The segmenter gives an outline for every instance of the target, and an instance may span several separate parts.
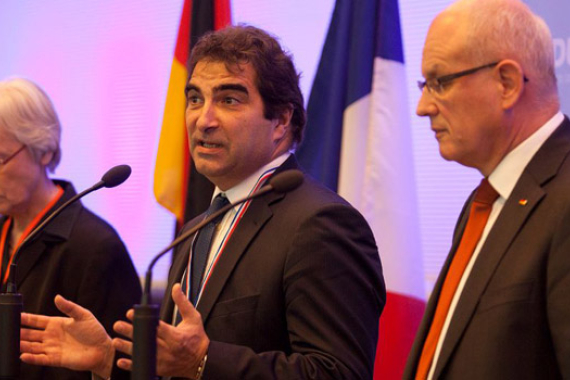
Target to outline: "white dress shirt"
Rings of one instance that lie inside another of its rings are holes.
[[[437,344],[435,353],[430,370],[428,374],[428,380],[432,380],[434,373],[437,361],[453,315],[463,289],[481,249],[485,242],[489,233],[498,217],[505,203],[509,197],[525,168],[535,154],[554,131],[564,120],[564,115],[560,111],[534,133],[505,156],[488,178],[489,182],[499,194],[498,199],[494,202],[493,207],[480,239],[467,265],[454,295]]]

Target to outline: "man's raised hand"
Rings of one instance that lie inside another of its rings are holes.
[[[103,327],[90,311],[58,295],[55,299],[55,306],[70,318],[45,316],[26,313],[22,313],[21,322],[22,326],[20,346],[21,354],[21,360],[26,363],[36,365],[61,367],[81,371],[90,371],[104,378],[110,376],[115,352],[110,338]]]

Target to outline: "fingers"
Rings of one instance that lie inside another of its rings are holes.
[[[125,370],[131,371],[132,369],[132,360],[123,358],[122,358],[117,361],[117,366],[122,369]]]
[[[169,336],[171,330],[175,329],[175,327],[162,321],[159,321],[159,324],[157,328],[157,337],[159,340]]]
[[[22,353],[20,357],[21,360],[25,363],[35,365],[48,366],[52,365],[47,356],[47,355],[43,354],[35,355],[37,354],[26,353]]]
[[[20,349],[21,353],[34,354],[34,355],[43,354],[45,353],[44,348],[42,343],[33,342],[27,341],[21,341],[20,344]]]
[[[20,329],[20,337],[21,341],[38,342],[42,342],[44,337],[45,332],[42,330],[27,329],[23,328],[25,329]]]
[[[21,325],[24,326],[40,329],[45,329],[48,323],[49,319],[49,318],[44,316],[26,313],[21,313]]]
[[[133,336],[133,325],[127,322],[123,321],[117,321],[113,326],[114,331],[123,336],[132,340]]]
[[[185,294],[182,292],[181,285],[178,283],[173,286],[172,291],[172,296],[173,300],[178,308],[180,314],[183,320],[195,321],[199,314],[194,307],[190,302]]]
[[[122,339],[118,338],[114,338],[112,342],[113,347],[118,351],[122,352],[130,356],[132,356],[132,342]]]
[[[132,342],[127,341],[119,338],[114,338],[112,342],[113,347],[117,350],[130,356],[132,356]],[[122,358],[117,361],[117,365],[120,369],[131,371],[132,367],[132,359]],[[116,326],[119,322],[114,325]]]
[[[61,312],[75,320],[85,320],[93,317],[92,313],[88,310],[66,299],[60,295],[55,296],[55,305]]]

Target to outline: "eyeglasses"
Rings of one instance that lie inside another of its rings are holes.
[[[26,146],[27,145],[22,145],[20,148],[10,155],[4,159],[0,158],[0,167],[5,165],[20,153]]]
[[[437,78],[430,78],[423,81],[418,81],[417,84],[420,91],[423,91],[424,87],[427,87],[428,91],[433,94],[434,93],[439,94],[443,92],[445,86],[455,79],[472,74],[480,70],[493,67],[497,65],[500,61],[491,63],[463,71],[447,75],[442,76]],[[525,83],[529,80],[525,77]]]

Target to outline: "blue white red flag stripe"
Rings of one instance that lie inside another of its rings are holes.
[[[366,217],[374,232],[381,257],[388,292],[387,303],[380,322],[380,332],[374,379],[401,379],[407,356],[424,309],[424,279],[417,212],[411,137],[402,44],[397,0],[337,0],[308,105],[308,122],[304,141],[298,152],[300,162],[312,174],[349,201]]]

